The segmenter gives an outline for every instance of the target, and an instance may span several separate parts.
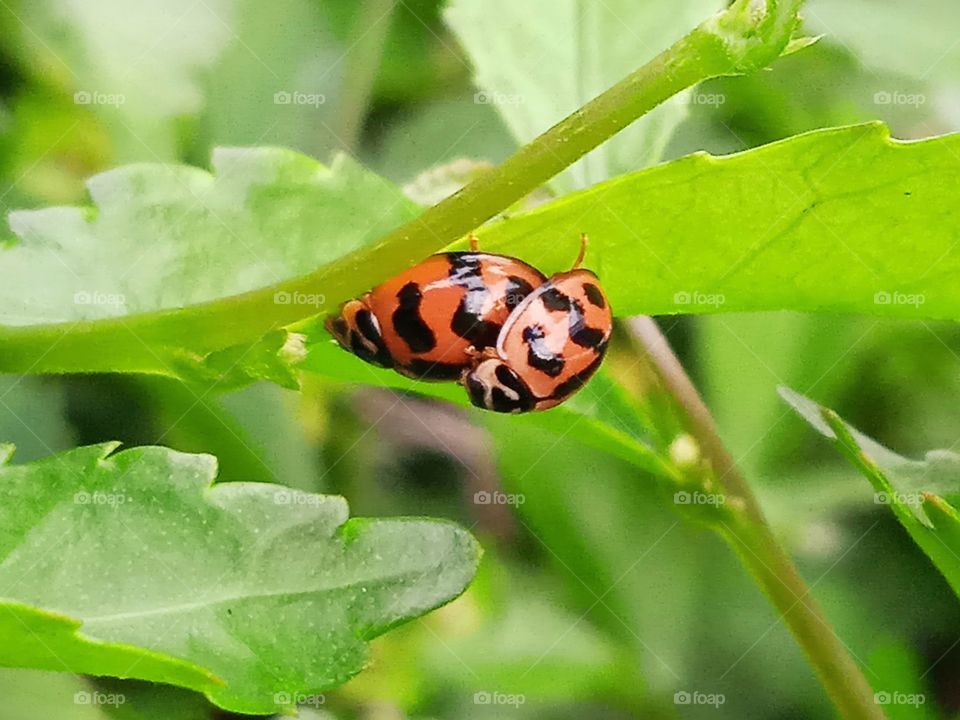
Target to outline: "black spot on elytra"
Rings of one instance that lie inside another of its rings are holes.
[[[561,400],[571,395],[578,390],[586,383],[599,367],[602,361],[607,346],[604,345],[597,356],[591,363],[591,364],[575,375],[558,385],[551,394],[551,398]]]
[[[383,343],[381,337],[375,345],[376,350],[372,350],[358,331],[349,331],[349,350],[358,357],[365,361],[378,366],[386,368],[392,368],[394,364],[389,352]]]
[[[606,307],[606,302],[603,294],[599,287],[592,283],[583,283],[583,290],[587,298],[591,304],[601,309]]]
[[[451,320],[451,330],[460,337],[468,341],[476,348],[481,349],[495,344],[501,328],[500,324],[484,320],[481,314],[472,312],[468,307],[471,296],[468,292],[461,301]]]
[[[553,286],[541,293],[539,297],[544,306],[548,311],[557,312],[565,312],[569,310],[571,306],[571,299],[554,287]]]
[[[565,364],[562,357],[550,350],[546,342],[543,328],[538,325],[531,325],[523,329],[522,337],[528,348],[528,362],[530,366],[552,377],[558,376],[563,370]]]
[[[408,346],[413,353],[420,353],[430,351],[436,347],[436,339],[432,330],[423,320],[420,314],[420,307],[422,300],[422,293],[417,283],[411,282],[403,286],[397,295],[399,306],[393,313],[392,318],[393,327],[398,335]]]
[[[359,310],[355,316],[355,322],[358,330],[363,337],[375,344],[382,344],[382,339],[381,334],[372,314],[369,310]]]
[[[595,349],[598,348],[604,339],[604,332],[598,329],[587,327],[582,327],[570,335],[571,340],[578,345],[582,347]]]
[[[604,331],[588,327],[586,323],[583,307],[577,299],[570,300],[569,317],[569,337],[573,342],[582,347],[596,349],[604,339]]]
[[[514,308],[534,290],[531,284],[522,278],[515,276],[509,276],[505,300],[508,308]]]
[[[482,278],[482,264],[479,256],[471,253],[448,253],[447,257],[450,263],[448,274],[452,285],[463,288],[465,292],[451,320],[450,328],[458,336],[465,339],[478,348],[486,347],[495,344],[501,325],[488,322],[483,319],[483,310],[488,301],[489,291]]]
[[[535,403],[535,399],[524,381],[514,371],[504,364],[499,364],[496,369],[495,374],[497,380],[502,386],[493,386],[491,394],[492,410],[506,413],[527,412],[533,409]],[[516,395],[516,399],[510,397],[503,387]]]
[[[437,362],[420,359],[413,359],[403,367],[409,376],[428,381],[445,381],[458,380],[463,372],[463,365],[459,365],[451,363]]]

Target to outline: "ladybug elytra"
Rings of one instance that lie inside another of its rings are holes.
[[[341,346],[369,362],[418,379],[460,381],[474,406],[499,412],[516,413],[549,409],[564,401],[582,387],[602,363],[612,330],[611,308],[594,272],[579,267],[586,249],[586,236],[582,234],[580,253],[571,270],[547,278],[535,268],[515,258],[476,251],[476,238],[471,235],[471,252],[437,254],[343,306],[339,315],[328,320],[327,327]]]
[[[358,299],[345,303],[339,315],[328,319],[326,327],[342,347],[370,363],[395,370],[410,378],[433,381],[457,380],[474,359],[474,351],[495,345],[501,328],[514,307],[546,280],[545,276],[527,263],[506,256],[477,252],[475,238],[471,235],[471,251],[437,254],[395,276]]]

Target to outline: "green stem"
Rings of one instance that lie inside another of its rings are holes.
[[[712,416],[664,337],[652,320],[645,317],[632,319],[629,324],[640,349],[656,369],[661,381],[686,419],[687,430],[696,439],[703,457],[709,461],[710,469],[721,485],[731,511],[719,528],[779,613],[804,651],[830,698],[841,715],[849,720],[883,720],[884,714],[874,700],[873,691],[860,669],[830,625],[808,586],[767,522],[756,498],[718,435]]]
[[[312,306],[274,303],[276,292],[323,294],[331,311],[341,301],[366,291],[372,267],[386,278],[460,238],[545,183],[549,179],[650,110],[682,90],[711,77],[749,71],[773,61],[786,48],[798,23],[797,12],[803,0],[738,0],[733,5],[701,25],[658,56],[541,135],[498,166],[410,222],[392,231],[378,242],[311,273],[265,288],[183,309],[169,309],[127,317],[16,328],[0,328],[0,373],[119,371],[170,374],[171,360],[185,361],[185,346],[199,358],[205,352],[254,341],[274,328],[288,325],[318,312]]]

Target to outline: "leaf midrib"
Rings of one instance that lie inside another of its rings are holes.
[[[359,580],[318,588],[286,590],[228,596],[172,606],[89,617],[78,616],[83,620],[85,626],[98,623],[107,624],[116,621],[173,614],[222,605],[228,603],[253,601],[274,598],[319,594],[327,594],[362,586],[383,586],[402,582],[406,579],[421,579],[442,569],[443,561],[437,561],[425,570],[414,572],[410,571],[379,576],[368,580]]]

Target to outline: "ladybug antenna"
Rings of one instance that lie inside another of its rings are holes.
[[[588,237],[586,233],[581,233],[580,238],[580,248],[579,253],[571,269],[575,270],[579,268],[584,260],[588,242]]]
[[[478,248],[478,239],[475,233],[471,232],[468,236],[469,247],[471,252],[477,252]]]

